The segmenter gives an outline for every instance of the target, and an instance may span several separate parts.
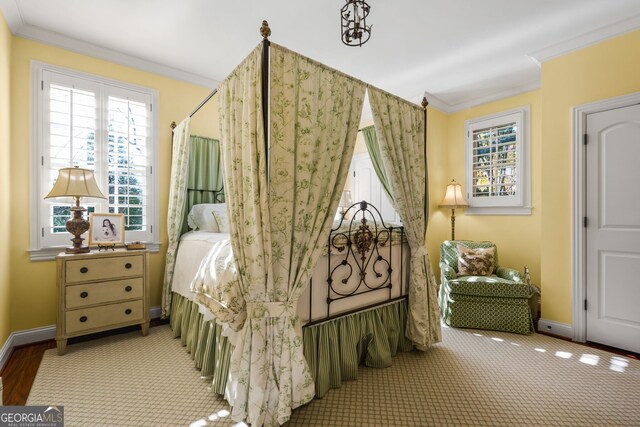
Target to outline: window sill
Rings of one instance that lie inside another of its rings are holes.
[[[29,255],[31,261],[44,261],[55,260],[56,256],[61,252],[64,252],[66,246],[58,246],[54,247],[50,247],[38,249],[28,249]],[[153,243],[145,243],[147,250],[151,253],[158,253],[161,245],[158,241]]]
[[[469,207],[465,209],[465,215],[532,215],[532,207],[528,207]]]

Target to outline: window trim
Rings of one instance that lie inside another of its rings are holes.
[[[50,260],[55,259],[56,255],[70,245],[43,246],[41,234],[41,182],[41,160],[43,156],[42,132],[43,108],[44,96],[42,96],[43,74],[45,70],[75,78],[84,79],[132,91],[140,92],[148,95],[151,100],[150,124],[151,166],[151,177],[149,185],[149,196],[151,200],[149,204],[151,222],[150,227],[151,241],[145,242],[150,252],[158,252],[160,247],[159,236],[159,209],[160,199],[158,194],[160,165],[159,156],[160,143],[158,138],[159,116],[159,92],[155,89],[136,85],[93,74],[83,72],[38,61],[31,60],[31,132],[30,145],[31,153],[30,166],[30,245],[28,251],[31,261]]]
[[[526,106],[466,120],[464,129],[465,141],[465,188],[469,207],[465,209],[464,213],[470,215],[531,215],[531,181],[530,150],[530,106]],[[481,205],[477,204],[470,196],[472,185],[472,140],[471,129],[476,125],[483,122],[498,121],[512,115],[518,115],[516,120],[520,129],[519,133],[520,143],[517,148],[517,166],[521,171],[519,181],[518,197],[521,198],[516,203],[502,204],[498,197],[491,198]]]

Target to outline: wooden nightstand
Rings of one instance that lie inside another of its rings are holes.
[[[73,337],[131,325],[140,324],[144,336],[148,334],[149,320],[148,267],[146,250],[128,251],[122,250],[103,252],[92,252],[84,254],[71,254],[61,253],[57,257],[58,312],[56,338],[58,354],[63,355],[66,351],[67,339]]]

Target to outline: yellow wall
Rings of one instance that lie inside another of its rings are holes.
[[[540,283],[540,254],[541,204],[540,200],[541,174],[540,152],[541,142],[541,107],[539,91],[533,91],[448,115],[446,147],[441,148],[448,156],[443,168],[444,178],[431,194],[431,203],[436,206],[432,213],[432,222],[437,218],[438,223],[447,230],[444,236],[440,235],[440,241],[451,238],[450,209],[441,209],[436,207],[444,196],[446,185],[453,179],[462,184],[464,189],[465,175],[464,162],[465,156],[464,149],[465,145],[464,126],[465,120],[475,118],[524,106],[530,106],[530,146],[532,215],[465,215],[464,210],[456,209],[455,235],[457,239],[474,240],[488,240],[497,244],[500,265],[523,271],[525,265],[529,265],[533,283]],[[439,253],[430,248],[432,254]]]
[[[542,106],[542,142],[541,159],[545,169],[541,181],[542,201],[541,258],[543,294],[542,314],[546,318],[565,323],[571,323],[572,287],[571,261],[572,217],[572,108],[579,105],[640,91],[640,31],[636,31],[543,63],[541,92]]]
[[[10,223],[10,208],[13,204],[11,198],[10,165],[10,91],[10,71],[11,41],[12,37],[8,26],[2,13],[0,13],[0,221],[5,231],[4,238],[0,239],[0,346],[5,342],[11,331],[10,318],[10,274],[9,270],[10,250],[9,243],[12,239],[12,235]]]
[[[55,324],[57,300],[55,276],[55,261],[31,262],[27,251],[29,247],[30,173],[30,133],[31,129],[30,100],[31,84],[30,61],[36,60],[159,90],[159,180],[160,240],[163,244],[159,253],[150,255],[151,285],[151,306],[160,306],[166,242],[166,217],[170,177],[171,131],[169,126],[172,121],[180,122],[211,90],[119,65],[13,36],[11,54],[11,126],[10,167],[12,196],[11,201],[12,210],[10,220],[2,221],[5,225],[11,223],[13,232],[10,241],[11,315],[10,330],[15,331]],[[204,135],[216,136],[217,108],[207,108],[194,119],[194,131]]]
[[[427,229],[426,244],[437,281],[440,284],[439,255],[440,243],[450,237],[450,225],[449,214],[437,206],[444,196],[444,189],[450,180],[449,155],[449,115],[429,106],[427,112],[427,158],[429,202],[429,219]]]
[[[532,216],[471,216],[457,211],[456,234],[458,238],[495,241],[499,247],[501,264],[520,269],[526,264],[530,265],[533,281],[542,285],[543,318],[565,323],[571,321],[571,107],[640,90],[640,32],[634,32],[547,62],[542,66],[542,89],[448,115],[429,106],[428,140],[430,211],[427,244],[436,275],[440,242],[450,237],[450,211],[438,208],[447,183],[453,178],[464,183],[464,120],[527,105],[531,108],[531,144]],[[37,60],[156,89],[160,94],[159,117],[160,183],[160,242],[166,242],[166,212],[170,174],[170,122],[182,120],[209,93],[207,89],[12,36],[3,18],[0,24],[0,175],[0,222],[12,225],[0,244],[0,343],[5,341],[9,332],[54,324],[56,314],[55,265],[53,261],[31,262],[26,251],[29,247],[30,172],[30,60]],[[219,138],[217,122],[217,104],[215,98],[192,119],[192,133]],[[151,306],[160,305],[165,245],[159,253],[151,255]]]

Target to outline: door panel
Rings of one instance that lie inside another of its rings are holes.
[[[376,207],[380,212],[381,216],[385,222],[392,222],[399,223],[400,220],[391,203],[385,193],[368,154],[363,154],[354,155],[351,165],[350,174],[352,193],[354,203],[364,200]]]
[[[640,275],[640,161],[640,106],[636,105],[588,115],[587,120],[588,144],[586,148],[586,210],[588,219],[586,233],[587,327],[587,340],[633,351],[640,352]]]

